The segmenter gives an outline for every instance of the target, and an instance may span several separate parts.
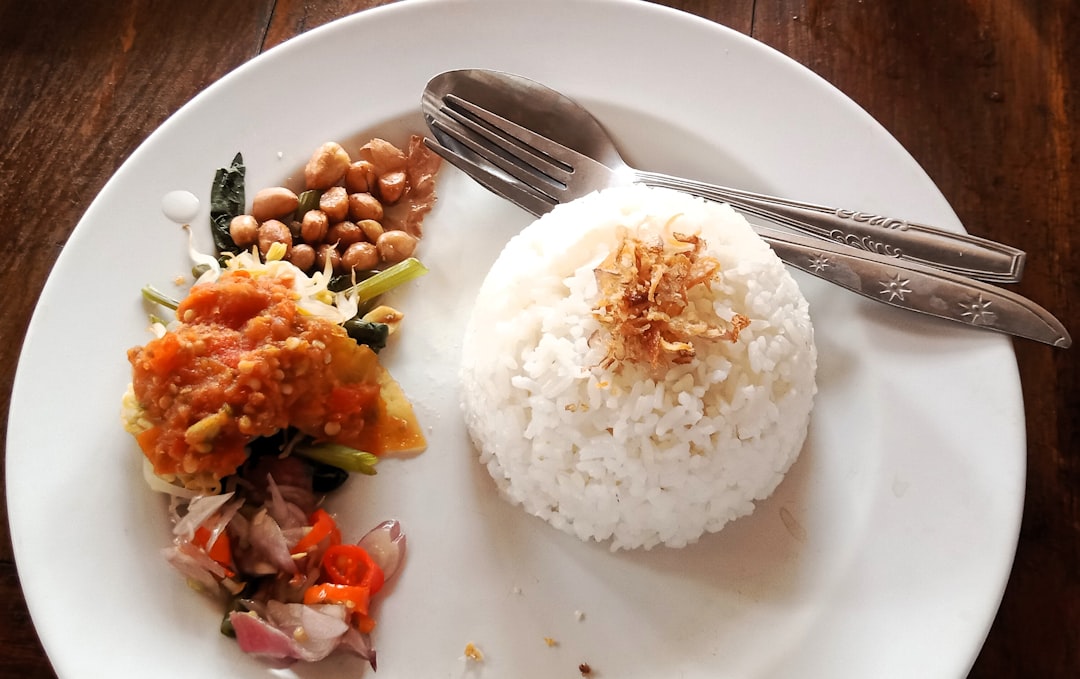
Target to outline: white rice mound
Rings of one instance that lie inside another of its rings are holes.
[[[508,243],[482,284],[463,339],[462,402],[467,428],[503,498],[583,540],[611,541],[611,549],[685,546],[754,510],[754,501],[769,497],[797,457],[804,442],[815,392],[816,352],[807,302],[782,262],[731,207],[667,190],[637,186],[609,189],[560,206],[522,231]],[[616,245],[619,226],[635,234],[699,234],[706,242],[705,253],[718,259],[722,270],[708,292],[700,285],[690,297],[701,317],[722,319],[722,329],[736,312],[752,320],[735,341],[694,341],[697,356],[687,365],[675,365],[657,382],[637,366],[625,366],[620,373],[599,369],[607,344],[593,336],[601,328],[591,312],[599,296],[594,270]]]

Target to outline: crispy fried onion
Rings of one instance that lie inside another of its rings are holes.
[[[621,228],[616,248],[595,270],[600,296],[593,312],[607,335],[607,354],[599,367],[620,369],[624,363],[646,365],[656,372],[669,363],[686,364],[696,356],[694,341],[737,340],[741,330],[751,323],[747,317],[736,313],[725,329],[699,317],[689,300],[691,291],[697,286],[707,286],[719,276],[720,264],[716,259],[703,253],[705,242],[700,236],[673,233],[667,243],[659,235],[640,240]]]

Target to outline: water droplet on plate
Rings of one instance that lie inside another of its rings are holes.
[[[167,218],[179,224],[187,224],[197,216],[200,208],[200,200],[189,191],[177,190],[166,193],[161,202],[163,212]]]

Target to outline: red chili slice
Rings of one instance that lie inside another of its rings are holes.
[[[335,584],[355,586],[365,586],[369,588],[371,593],[375,594],[382,588],[385,578],[382,570],[364,549],[357,545],[351,544],[338,544],[328,548],[323,557],[323,570],[326,577]]]
[[[318,545],[321,541],[329,536],[333,545],[340,542],[340,532],[332,516],[324,510],[320,508],[315,510],[309,519],[312,525],[308,533],[301,538],[291,550],[291,554],[298,554],[309,551]]]
[[[367,617],[371,591],[368,587],[357,585],[345,585],[330,583],[313,585],[304,591],[303,603],[307,605],[324,604],[343,604],[353,616],[357,616],[361,619]]]

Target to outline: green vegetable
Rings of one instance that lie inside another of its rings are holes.
[[[225,252],[239,253],[240,249],[235,243],[230,235],[229,224],[233,218],[244,213],[245,205],[245,175],[246,171],[242,155],[239,151],[235,156],[230,166],[220,168],[216,171],[210,193],[210,207],[211,229],[215,246],[220,253]]]
[[[349,473],[343,469],[311,460],[312,468],[312,487],[315,492],[321,494],[327,494],[337,489],[347,480]]]
[[[427,273],[428,269],[416,258],[408,258],[356,284],[349,290],[357,295],[359,304],[369,301],[397,286],[403,284]]]
[[[373,476],[377,473],[375,467],[379,458],[373,454],[361,451],[339,444],[328,443],[306,447],[297,447],[296,452],[315,461],[349,471]]]
[[[362,317],[358,316],[346,321],[343,325],[350,337],[360,344],[366,345],[377,353],[386,346],[389,330],[389,325],[382,323],[365,321]]]
[[[332,292],[342,292],[350,289],[357,283],[365,280],[379,273],[378,269],[367,271],[352,272],[345,274],[336,274],[331,277],[328,287]]]
[[[427,273],[428,269],[416,258],[409,258],[380,272],[373,273],[351,286],[346,285],[341,276],[332,279],[329,286],[331,290],[353,292],[357,295],[358,311],[354,317],[343,324],[350,336],[360,344],[368,345],[372,350],[377,352],[385,347],[390,328],[385,324],[365,321],[362,317],[374,307],[379,296],[397,286],[412,280]]]
[[[306,212],[320,208],[319,203],[322,192],[318,190],[305,190],[298,196],[299,202],[294,215],[294,220],[301,221]]]
[[[251,610],[247,602],[256,592],[260,583],[259,579],[255,579],[245,581],[242,590],[228,601],[226,607],[220,626],[220,632],[224,635],[231,638],[235,638],[236,634],[235,630],[230,618],[230,614],[235,611],[245,613]]]
[[[142,295],[144,299],[151,302],[171,309],[175,311],[179,305],[179,301],[172,298],[157,289],[151,285],[147,285],[142,288]]]

